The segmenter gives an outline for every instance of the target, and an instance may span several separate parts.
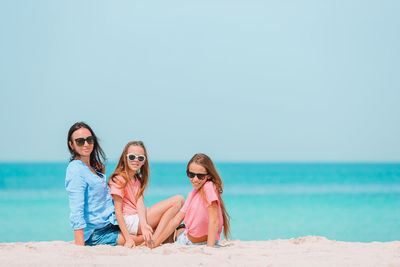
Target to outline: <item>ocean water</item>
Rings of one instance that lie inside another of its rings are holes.
[[[260,163],[216,163],[225,185],[223,197],[231,218],[231,229],[232,239],[255,240],[284,239],[309,235],[323,236],[334,240],[363,242],[400,240],[400,164],[348,164],[320,163],[316,164]],[[67,163],[0,163],[0,242],[23,242],[30,241],[73,240],[73,232],[70,227],[68,201],[64,187],[65,171]],[[178,194],[186,196],[192,188],[185,174],[186,163],[151,163],[150,185],[145,195],[145,204],[149,206],[163,199]],[[115,167],[115,163],[108,163],[106,174],[111,174]]]

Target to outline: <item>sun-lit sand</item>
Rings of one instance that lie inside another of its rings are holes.
[[[0,243],[0,266],[7,266],[135,266],[264,266],[392,266],[400,266],[400,241],[386,242],[377,242],[365,243],[332,241],[323,237],[309,236],[295,239],[263,241],[222,241],[220,248],[209,248],[205,246],[179,246],[172,244],[167,244],[152,250],[145,247],[138,247],[131,249],[120,247],[103,246],[91,247],[79,247],[70,242],[59,241],[45,242],[10,243]]]

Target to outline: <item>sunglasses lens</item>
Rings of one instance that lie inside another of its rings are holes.
[[[79,146],[83,146],[85,142],[85,139],[83,138],[79,138],[75,139],[76,144]]]
[[[195,176],[195,174],[189,171],[187,171],[187,176],[190,178],[194,178]]]
[[[206,174],[197,174],[197,176],[199,180],[203,180],[205,178]]]
[[[134,161],[136,157],[135,155],[131,154],[130,155],[129,153],[128,158],[130,161]]]
[[[87,136],[86,142],[87,140],[88,144],[94,144],[94,136],[90,136],[88,138]]]
[[[143,162],[145,159],[145,157],[143,156],[138,156],[138,160],[139,162]]]
[[[187,176],[191,179],[193,179],[196,175],[198,179],[201,180],[206,179],[204,178],[208,175],[206,174],[198,174],[188,171],[187,172]]]

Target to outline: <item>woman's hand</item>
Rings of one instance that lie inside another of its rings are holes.
[[[125,241],[124,247],[130,248],[135,247],[135,243],[133,239],[130,237]]]
[[[84,238],[83,229],[77,229],[79,230],[74,230],[75,242],[76,245],[84,246]]]

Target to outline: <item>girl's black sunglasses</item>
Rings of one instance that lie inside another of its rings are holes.
[[[193,179],[196,175],[198,179],[201,180],[205,179],[208,174],[202,174],[190,172],[188,169],[186,172],[188,177],[191,179]]]

